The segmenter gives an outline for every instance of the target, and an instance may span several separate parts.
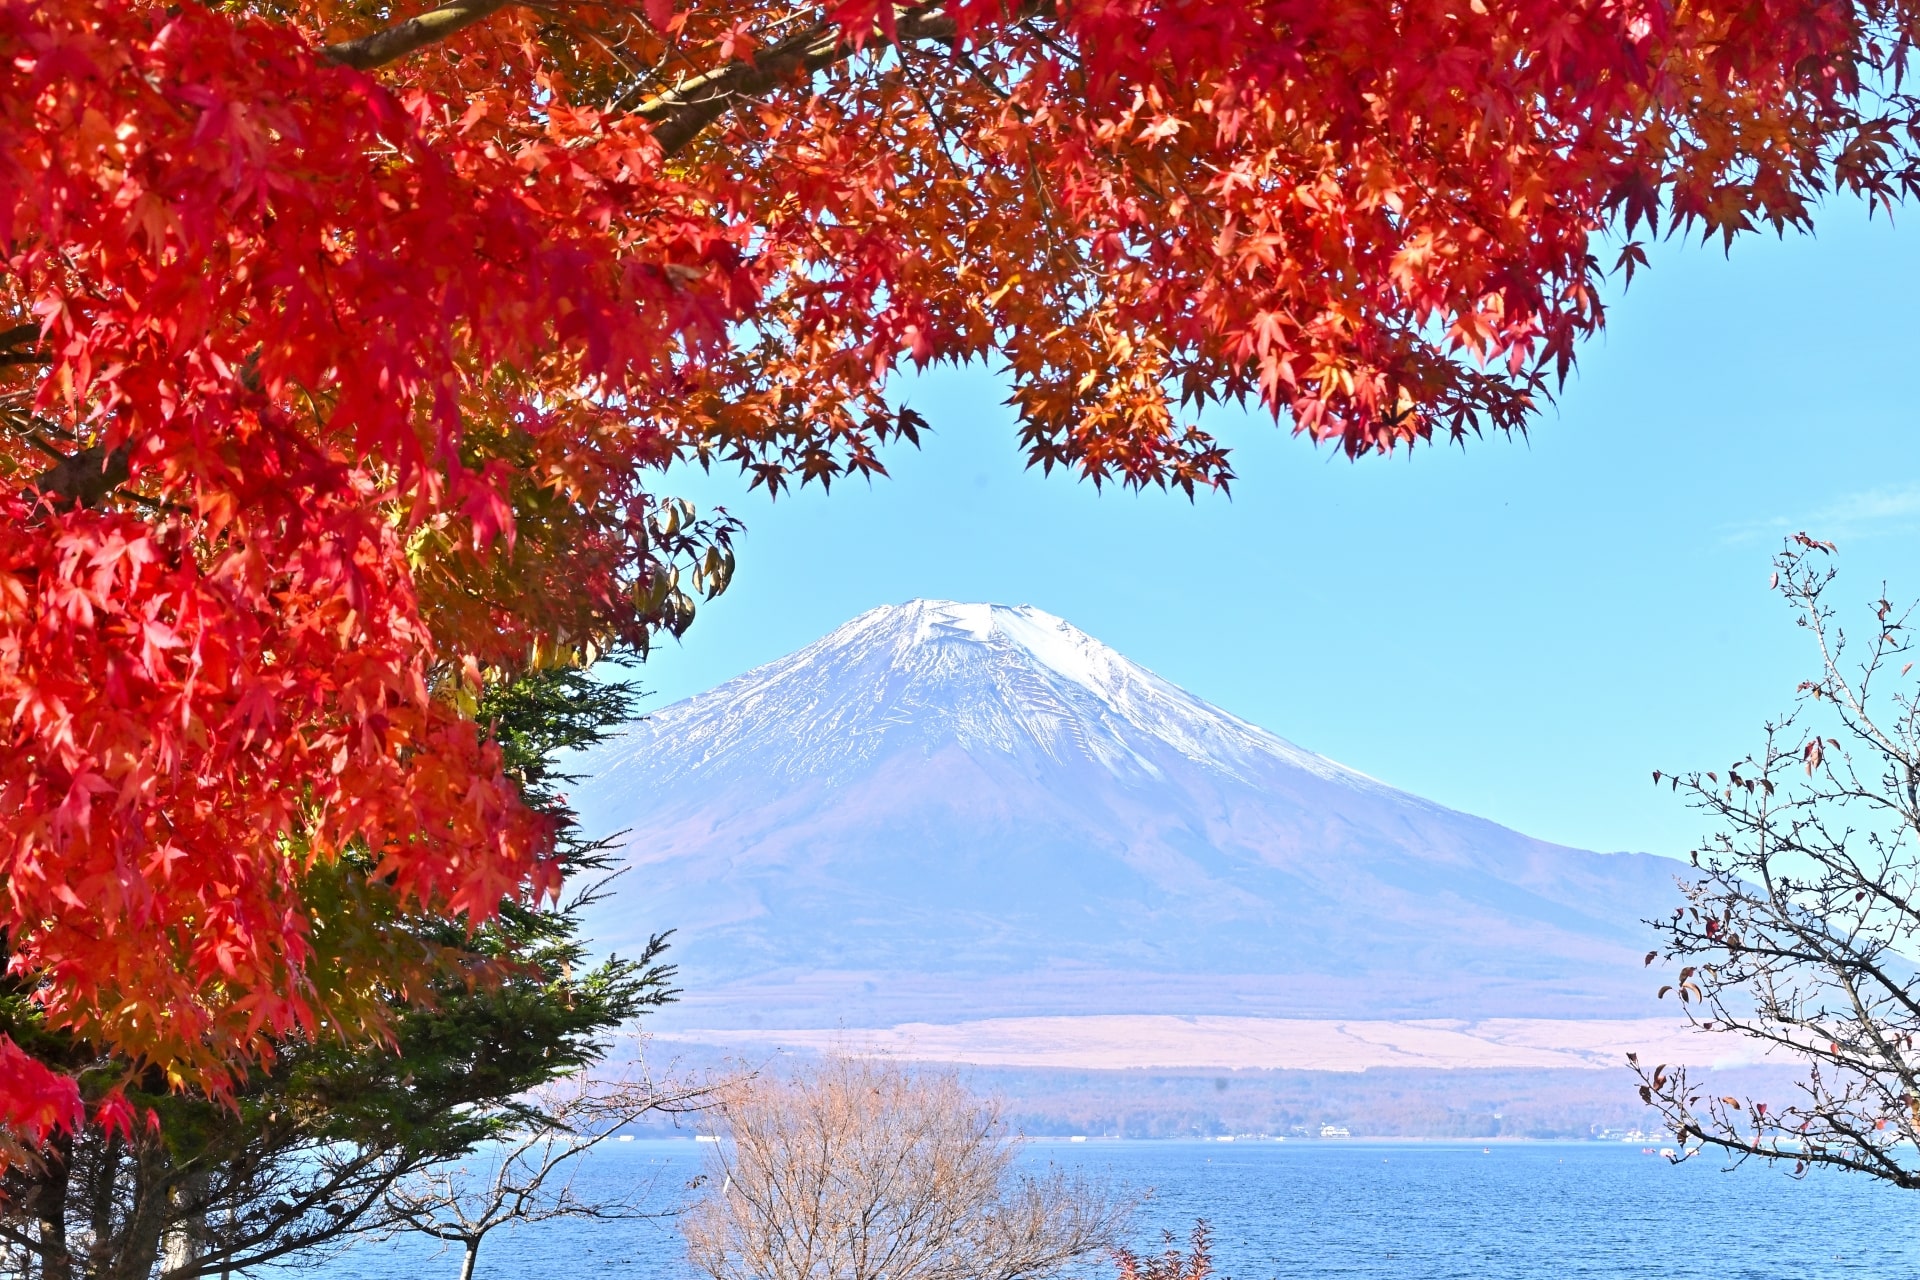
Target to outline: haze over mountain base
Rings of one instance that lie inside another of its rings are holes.
[[[1608,1139],[1658,1147],[1670,1140],[1637,1095],[1638,1080],[1626,1069],[1373,1069],[1363,1072],[1260,1071],[1081,1071],[975,1066],[962,1069],[970,1085],[1005,1099],[1010,1125],[1028,1136],[1085,1135],[1092,1137],[1163,1138],[1234,1135],[1284,1137],[1291,1141],[1321,1141],[1322,1125],[1335,1126],[1358,1138],[1469,1139]],[[1716,1092],[1784,1099],[1792,1095],[1789,1075],[1777,1067],[1747,1067],[1708,1072],[1699,1081]]]
[[[1005,1051],[1008,1043],[989,1034],[959,1046],[960,1061],[940,1059],[944,1046],[924,1039],[898,1050],[910,1060],[957,1071],[972,1088],[1001,1098],[1012,1130],[1033,1137],[1073,1135],[1138,1139],[1236,1136],[1323,1142],[1321,1126],[1332,1125],[1358,1138],[1469,1139],[1605,1139],[1661,1146],[1671,1140],[1636,1093],[1640,1082],[1622,1062],[1583,1058],[1580,1066],[1468,1066],[1469,1055],[1449,1057],[1447,1067],[1374,1065],[1361,1069],[1325,1070],[1216,1065],[1092,1067],[982,1061]],[[683,1072],[751,1070],[776,1073],[830,1051],[886,1052],[886,1042],[855,1031],[815,1045],[813,1038],[740,1040],[702,1044],[699,1033],[656,1035],[646,1054],[652,1069]],[[1796,1070],[1787,1064],[1725,1064],[1691,1068],[1691,1078],[1708,1091],[1784,1101],[1794,1097]],[[664,1134],[702,1128],[699,1117],[653,1121],[648,1131]]]
[[[902,1059],[960,1064],[1107,1071],[1208,1069],[1346,1072],[1387,1069],[1615,1070],[1625,1066],[1630,1051],[1645,1061],[1716,1067],[1751,1066],[1764,1060],[1749,1040],[1696,1030],[1680,1019],[1551,1020],[1535,1019],[1368,1021],[1107,1015],[1076,1017],[1006,1018],[948,1024],[912,1023],[884,1029],[785,1030],[691,1029],[655,1033],[661,1042],[725,1046],[741,1052],[780,1050],[881,1054]]]

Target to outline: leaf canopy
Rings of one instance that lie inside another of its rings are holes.
[[[550,825],[520,801],[478,699],[506,675],[643,649],[731,576],[730,523],[660,496],[659,471],[677,459],[740,467],[771,489],[882,471],[882,449],[921,428],[885,391],[900,362],[990,360],[1006,371],[1030,461],[1107,482],[1198,490],[1231,480],[1227,451],[1197,424],[1198,405],[1247,397],[1350,456],[1524,426],[1602,320],[1603,238],[1666,226],[1718,237],[1805,225],[1828,190],[1890,203],[1914,187],[1915,106],[1900,88],[1919,21],[1913,0],[939,0],[453,2],[434,8],[361,0],[0,0],[0,700],[11,735],[0,755],[0,928],[51,1024],[216,1092],[287,1034],[383,1035],[373,988],[406,984],[383,957],[316,968],[315,868],[363,854],[403,906],[479,919],[556,886]],[[30,1138],[74,1120],[78,1094],[0,1045],[0,1118]]]

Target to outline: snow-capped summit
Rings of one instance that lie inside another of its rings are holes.
[[[651,715],[586,758],[576,802],[591,830],[627,830],[628,875],[592,924],[596,938],[628,948],[649,931],[675,927],[687,1011],[700,1023],[804,1027],[1034,1014],[1149,1013],[1402,1017],[1607,1016],[1646,1012],[1640,919],[1671,906],[1673,862],[1639,855],[1598,855],[1552,846],[1393,789],[1204,703],[1058,618],[1033,607],[918,600],[868,611],[802,650]]]
[[[613,771],[644,757],[647,775],[663,781],[687,776],[840,779],[912,740],[930,749],[950,741],[966,751],[1042,757],[1062,767],[1091,762],[1120,777],[1161,776],[1160,758],[1170,754],[1188,765],[1249,781],[1276,761],[1354,786],[1379,787],[1375,782],[1212,707],[1127,659],[1058,617],[1031,607],[915,600],[863,613],[810,646],[654,715],[629,740],[628,749],[603,756],[600,767]]]

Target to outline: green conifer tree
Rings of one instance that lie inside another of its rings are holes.
[[[607,842],[585,838],[563,796],[562,754],[594,743],[633,713],[634,690],[573,669],[529,674],[488,693],[482,706],[527,801],[557,819],[569,895],[558,904],[505,903],[496,919],[474,932],[459,920],[401,915],[364,858],[316,869],[305,899],[315,911],[314,944],[320,955],[361,954],[372,930],[399,972],[426,976],[396,985],[389,995],[391,1044],[370,1049],[324,1033],[279,1044],[271,1067],[238,1082],[231,1100],[178,1091],[156,1072],[137,1073],[78,1038],[48,1031],[36,1016],[29,992],[15,983],[0,991],[0,1029],[48,1063],[80,1072],[97,1093],[121,1085],[140,1117],[151,1111],[160,1123],[125,1134],[94,1129],[57,1141],[38,1157],[17,1152],[0,1189],[0,1242],[12,1255],[14,1273],[54,1280],[182,1280],[339,1248],[382,1223],[384,1193],[398,1177],[465,1152],[513,1124],[527,1090],[588,1067],[609,1051],[615,1033],[675,994],[660,935],[637,956],[589,964],[579,913],[598,895],[611,869]]]

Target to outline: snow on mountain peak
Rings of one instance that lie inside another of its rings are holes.
[[[1280,764],[1368,790],[1382,785],[1217,709],[1139,666],[1067,622],[1033,606],[918,599],[863,612],[811,645],[647,718],[602,760],[610,768],[626,762],[662,779],[723,768],[744,775],[810,776],[831,780],[886,754],[911,747],[925,753],[951,744],[973,754],[1089,761],[1119,776],[1157,777],[1165,764],[1177,762],[1244,779]]]
[[[864,625],[910,633],[910,644],[919,645],[961,639],[990,646],[1006,643],[1063,677],[1098,694],[1107,693],[1128,667],[1144,676],[1146,672],[1057,616],[1028,605],[1013,606],[925,599],[917,599],[899,606],[884,606],[864,614],[826,638],[823,644]]]

